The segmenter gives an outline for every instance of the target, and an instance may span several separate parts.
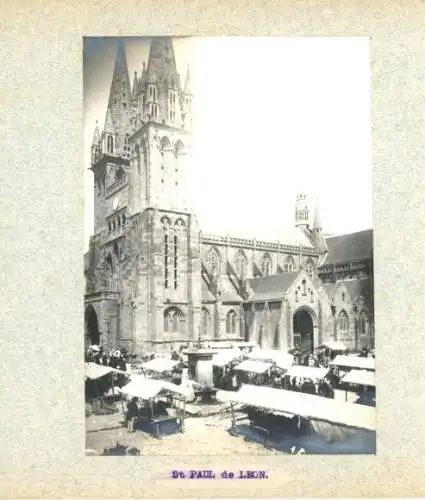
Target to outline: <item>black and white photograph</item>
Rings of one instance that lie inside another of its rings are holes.
[[[86,37],[83,44],[85,233],[84,252],[84,368],[86,455],[221,455],[376,455],[376,421],[371,89],[369,38],[363,37],[133,37]]]

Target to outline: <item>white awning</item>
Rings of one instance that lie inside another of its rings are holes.
[[[296,365],[290,367],[286,374],[292,377],[296,377],[308,379],[319,380],[324,379],[330,370],[326,368],[303,366]]]
[[[180,362],[169,359],[160,357],[159,358],[155,358],[147,362],[142,365],[143,369],[160,373],[172,371]]]
[[[238,392],[218,391],[217,396],[218,400],[242,404],[286,413],[308,419],[322,421],[344,426],[375,431],[376,427],[376,408],[341,401],[303,393],[272,388],[249,385],[243,385]]]
[[[375,358],[366,358],[362,357],[350,356],[338,355],[331,363],[331,364],[344,367],[351,368],[370,370],[375,370]]]
[[[275,359],[276,366],[279,368],[286,370],[290,369],[293,365],[294,360],[294,356],[290,354],[281,353],[279,352]]]
[[[266,363],[261,361],[249,360],[245,360],[235,367],[235,370],[256,373],[260,374],[264,373],[272,367],[272,363]]]
[[[326,342],[324,342],[321,346],[321,347],[325,347],[331,350],[336,351],[346,351],[349,349],[340,341],[330,340]]]
[[[214,355],[212,359],[215,366],[224,366],[234,360],[240,359],[240,358],[242,354],[240,350],[238,349],[228,349],[230,350],[225,350],[218,353]]]
[[[294,361],[293,355],[284,352],[279,350],[265,349],[255,349],[246,356],[252,360],[271,362],[276,364],[279,368],[286,370],[292,366]]]
[[[142,399],[147,400],[154,398],[165,392],[172,392],[186,397],[187,389],[166,381],[151,379],[147,379],[143,377],[134,376],[129,384],[128,384],[121,389],[121,392],[128,395]]]
[[[85,378],[88,379],[97,379],[102,377],[114,371],[112,368],[94,363],[90,362],[89,363],[85,363]]]
[[[370,371],[360,370],[352,370],[346,374],[341,380],[341,382],[353,384],[363,385],[364,386],[375,387],[375,373]]]

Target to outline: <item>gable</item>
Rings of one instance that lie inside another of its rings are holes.
[[[291,294],[297,291],[301,294],[303,294],[305,288],[306,293],[310,293],[310,291],[317,292],[317,286],[309,275],[306,271],[301,271],[293,282],[286,293]]]

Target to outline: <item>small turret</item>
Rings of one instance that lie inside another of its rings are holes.
[[[96,124],[93,136],[92,144],[91,148],[92,152],[92,163],[95,163],[98,153],[99,155],[101,144],[100,145],[101,138],[100,133],[98,125],[98,123],[96,120]]]
[[[295,226],[300,229],[320,255],[324,255],[328,252],[326,241],[323,236],[322,229],[322,224],[319,209],[319,204],[317,198],[314,204],[311,201],[305,194],[298,194],[296,199],[295,212]]]
[[[310,209],[307,197],[305,194],[298,194],[296,199],[295,216],[295,223],[296,227],[305,227],[307,228],[311,226],[311,209]]]

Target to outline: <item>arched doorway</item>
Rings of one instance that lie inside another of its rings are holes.
[[[93,306],[89,305],[86,310],[85,314],[85,318],[86,338],[89,345],[99,345],[100,339],[100,334],[98,326],[98,321],[96,312]]]
[[[300,309],[296,311],[293,317],[293,321],[294,347],[298,347],[304,354],[313,353],[314,347],[314,324],[312,314],[308,310],[304,309]]]

